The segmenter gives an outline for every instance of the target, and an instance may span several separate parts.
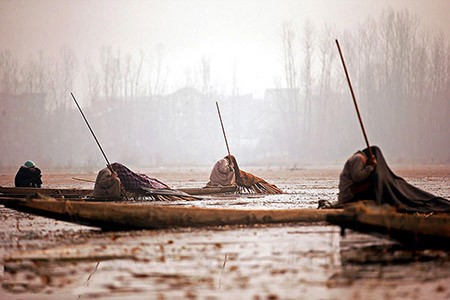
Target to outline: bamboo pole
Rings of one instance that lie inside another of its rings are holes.
[[[223,123],[219,107],[218,103],[216,100],[216,105],[218,113],[219,118],[221,125],[222,130],[226,145],[226,147],[231,161],[231,155],[227,139]]]
[[[345,63],[339,43],[337,39],[336,38],[336,43],[340,56],[343,66],[347,80],[351,93],[353,100],[354,105],[356,110],[359,121],[368,150],[370,155],[369,160],[372,160],[373,153],[372,153],[367,136],[363,123],[359,110],[351,83],[347,69]]]
[[[85,122],[89,129],[97,144],[107,163],[108,167],[112,169],[112,167],[108,159],[99,142],[90,125],[79,105],[72,92],[71,91],[71,95],[81,114]]]
[[[98,140],[89,123],[77,101],[74,96],[72,92],[71,91],[71,95],[81,114],[85,122],[89,129],[97,144],[107,163],[107,166],[109,169],[113,174],[117,174],[112,166],[109,161]],[[123,194],[126,200],[128,200],[126,193],[122,184],[120,184],[122,194]]]

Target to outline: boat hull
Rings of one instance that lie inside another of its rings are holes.
[[[366,233],[394,240],[409,248],[429,248],[450,249],[450,214],[445,213],[427,214],[422,214],[400,213],[391,207],[367,205],[362,203],[357,203],[347,208],[340,213],[327,215],[326,219],[329,223],[340,226],[343,232],[348,228],[355,231]]]
[[[63,196],[66,198],[77,198],[91,195],[93,191],[92,189],[61,188],[38,188],[16,187],[0,187],[0,194],[6,195],[8,196],[23,197],[35,195],[38,193],[42,195],[46,195],[54,197],[58,197]],[[203,187],[201,188],[181,188],[176,190],[192,195],[214,195],[230,193],[235,193],[238,189],[235,187]]]
[[[324,221],[327,215],[341,212],[341,209],[331,210],[307,209],[278,209],[274,210],[264,209],[234,209],[194,207],[162,205],[128,203],[73,201],[65,199],[56,199],[52,198],[38,199],[4,198],[3,203],[8,208],[70,222],[97,227],[107,230],[150,229],[177,227],[191,227],[262,224],[272,223],[317,222]]]

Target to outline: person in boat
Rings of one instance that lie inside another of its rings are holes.
[[[339,185],[338,204],[344,204],[354,202],[361,200],[375,200],[375,192],[374,188],[375,178],[375,169],[377,162],[376,158],[372,153],[371,157],[368,151],[369,150],[365,149],[355,153],[349,158],[348,158],[340,175],[339,180]]]
[[[37,168],[34,162],[30,160],[28,160],[23,164],[25,165],[21,166],[15,176],[15,186],[18,187],[30,187],[41,188],[42,183],[41,176],[42,178],[41,171],[38,167]]]
[[[229,185],[236,185],[240,191],[244,191],[252,193],[271,194],[280,194],[284,192],[274,185],[269,183],[263,179],[256,176],[250,173],[240,170],[239,166],[236,159],[233,155],[229,155],[218,161],[215,164],[210,177],[210,182],[208,182],[207,186],[214,186],[213,184],[219,185],[217,178],[220,175],[229,180]],[[222,186],[224,186],[225,181],[222,181]],[[225,162],[222,160],[226,160]],[[224,176],[226,173],[226,177]]]
[[[116,162],[99,171],[95,184],[93,196],[110,196],[119,196],[122,189],[128,191],[141,188],[162,189],[170,189],[167,185],[155,178],[152,178],[144,174],[140,174],[132,171],[129,168],[122,164]]]
[[[207,184],[208,187],[227,186],[236,186],[236,180],[234,167],[232,162],[230,156],[225,156],[225,157],[217,161],[214,166],[210,174],[209,181]]]
[[[365,200],[373,200],[378,205],[386,204],[395,207],[398,211],[416,213],[450,212],[450,200],[437,196],[413,186],[397,175],[390,169],[380,149],[376,146],[372,146],[370,152],[367,148],[352,156],[346,163],[343,171],[340,177],[338,203],[329,205],[325,200],[319,201],[319,208],[340,207],[344,204],[354,201]],[[355,178],[350,181],[351,176],[346,175],[351,173],[354,168],[354,172],[358,171],[360,176],[356,182]],[[369,153],[371,152],[374,157],[369,161]]]
[[[122,187],[121,186],[121,181],[114,169],[109,165],[98,172],[95,182],[94,189],[92,195],[93,197],[106,198],[117,198],[121,196]]]

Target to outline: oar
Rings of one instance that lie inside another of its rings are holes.
[[[113,172],[115,173],[115,172],[107,157],[100,144],[89,123],[82,110],[74,96],[72,92],[71,91],[71,95],[81,114],[85,122],[89,129],[97,144],[107,163],[108,168]],[[123,186],[121,184],[121,189],[124,196],[127,201],[128,199],[124,190]]]
[[[76,177],[72,177],[72,179],[80,181],[95,183],[95,180],[80,178]]]
[[[369,143],[364,126],[362,120],[359,110],[356,100],[351,83],[344,60],[339,43],[337,39],[336,38],[336,43],[340,56],[343,66],[345,73],[349,86],[353,100],[359,121],[363,134],[368,150],[370,155],[369,160],[372,160],[373,153],[372,152]]]
[[[89,129],[97,144],[107,163],[108,167],[112,169],[110,170],[113,170],[111,165],[99,142],[90,125],[79,105],[72,92],[71,91],[71,95],[81,114],[85,122]]]
[[[235,165],[235,161],[232,159],[228,143],[224,127],[220,111],[219,106],[217,101],[216,100],[216,105],[219,118],[221,125],[222,130],[228,153],[229,160],[230,162],[234,167],[235,174],[236,178],[238,181],[241,180],[240,173],[237,163],[237,161]]]
[[[220,111],[219,106],[217,101],[216,100],[216,105],[218,113],[219,119],[220,121],[223,134],[226,145],[226,147],[231,161],[231,154],[230,152],[228,143],[224,127]]]

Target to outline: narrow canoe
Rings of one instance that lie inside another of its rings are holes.
[[[326,216],[326,220],[330,223],[341,226],[343,233],[346,228],[356,231],[370,234],[394,240],[409,248],[429,248],[450,249],[450,214],[446,213],[421,214],[401,213],[397,212],[394,208],[387,206],[378,206],[362,203],[356,203],[351,205],[338,214],[334,213]]]
[[[17,187],[0,187],[0,194],[8,196],[23,197],[30,196],[34,195],[38,193],[54,197],[63,196],[66,198],[74,198],[86,196],[92,194],[92,189],[61,188],[39,188]],[[203,187],[201,188],[181,188],[176,190],[192,195],[215,195],[220,194],[233,193],[237,191],[236,187]]]
[[[0,194],[3,195],[15,197],[15,196],[20,197],[24,197],[34,195],[38,193],[43,195],[56,196],[62,195],[68,198],[86,196],[92,194],[92,189],[63,188],[42,188],[20,187],[0,187]]]
[[[233,225],[243,225],[273,223],[308,222],[316,222],[325,221],[326,215],[341,213],[341,209],[328,210],[316,209],[248,209],[214,208],[160,205],[154,205],[148,202],[142,203],[126,203],[76,201],[64,199],[56,199],[51,197],[30,199],[10,197],[12,198],[3,197],[2,204],[9,208],[51,218],[85,225],[99,227],[106,230],[149,229],[177,227],[191,227]]]

